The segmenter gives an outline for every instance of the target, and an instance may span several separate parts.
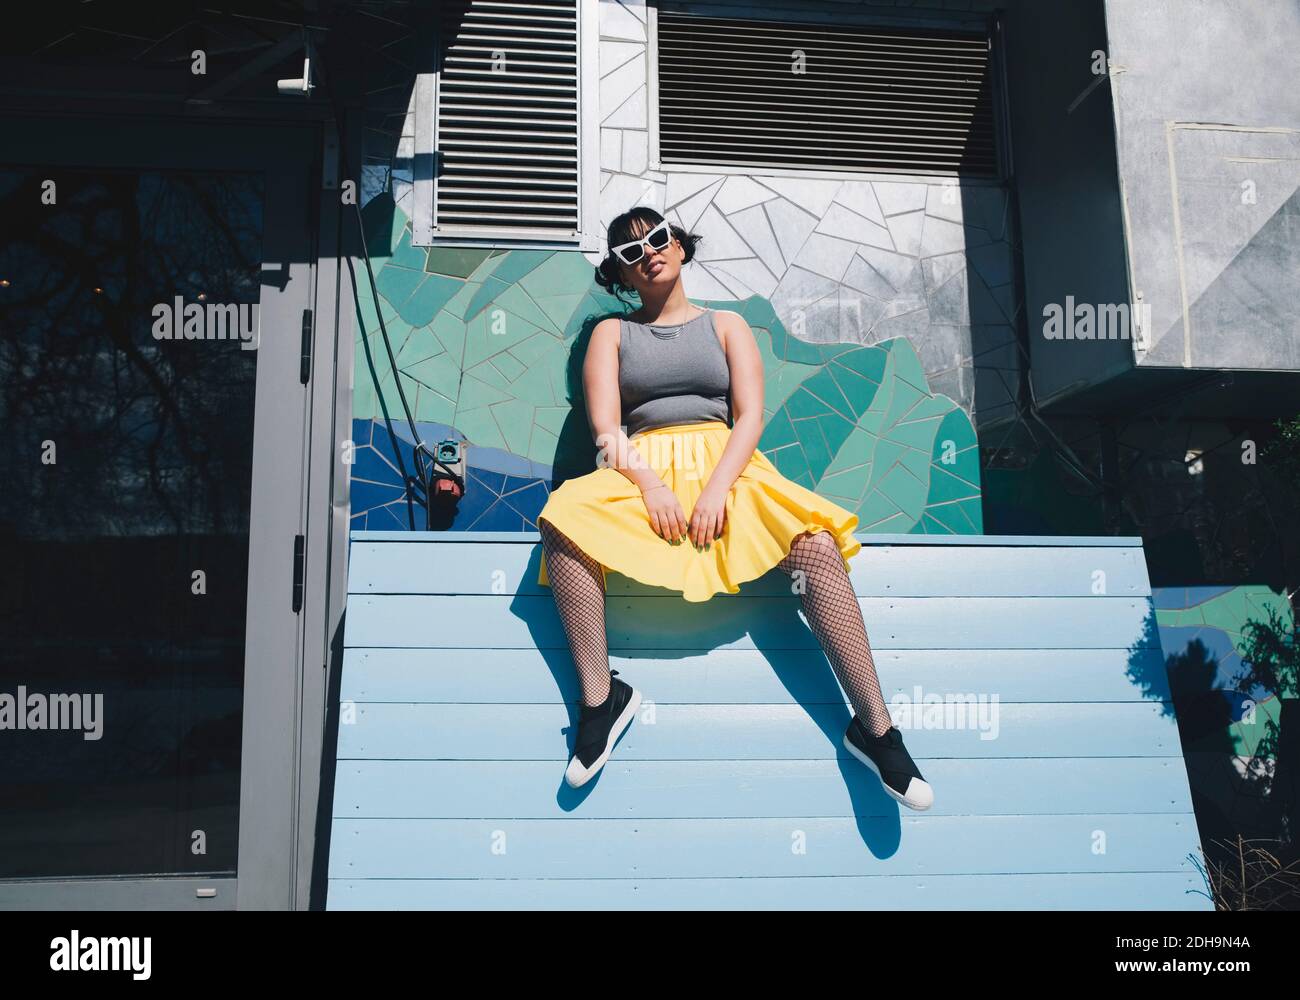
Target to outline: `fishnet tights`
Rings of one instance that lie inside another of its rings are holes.
[[[587,706],[600,705],[608,698],[611,680],[605,622],[605,592],[600,564],[548,521],[540,518],[538,523],[550,586],[566,633],[582,691],[582,703]]]
[[[802,583],[799,600],[811,628],[822,647],[863,726],[874,736],[884,735],[892,725],[881,690],[860,608],[836,541],[830,533],[825,530],[796,536],[789,553],[777,566],[792,578],[792,584]]]
[[[872,735],[883,735],[892,725],[879,684],[861,611],[835,540],[828,531],[800,534],[778,567],[801,585],[800,600],[806,617],[862,723]],[[602,705],[611,690],[605,616],[605,595],[600,564],[547,520],[538,520],[548,577],[576,668],[585,706]]]

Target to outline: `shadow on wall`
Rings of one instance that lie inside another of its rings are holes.
[[[1210,864],[1238,866],[1240,860],[1231,845],[1240,837],[1267,845],[1285,864],[1300,858],[1296,843],[1296,753],[1297,657],[1294,620],[1288,602],[1264,586],[1161,588],[1152,593],[1202,843]]]
[[[364,270],[358,270],[360,303],[354,400],[353,527],[394,530],[409,527],[400,469],[385,421],[389,417],[407,470],[411,443],[377,317],[382,314],[397,360],[398,376],[425,442],[451,438],[468,442],[468,486],[452,530],[532,530],[551,489],[573,476],[594,470],[596,450],[587,429],[581,384],[582,360],[596,321],[625,311],[621,302],[594,284],[591,265],[581,253],[480,248],[412,248],[409,222],[388,195],[380,195],[365,207],[366,230],[379,296],[372,296]],[[978,449],[972,420],[950,397],[931,391],[913,343],[902,336],[876,345],[807,343],[790,336],[767,300],[753,295],[744,301],[702,300],[708,306],[736,311],[750,323],[763,356],[765,373],[765,430],[758,447],[784,475],[858,513],[863,532],[978,533],[982,530]]]

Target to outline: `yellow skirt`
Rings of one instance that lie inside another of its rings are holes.
[[[649,585],[680,592],[686,601],[703,602],[720,592],[737,593],[740,584],[764,576],[787,555],[795,538],[804,532],[830,531],[835,537],[846,567],[863,546],[854,536],[858,516],[784,477],[757,448],[728,493],[723,533],[704,550],[697,550],[688,537],[675,545],[654,532],[639,487],[614,468],[602,467],[591,473],[567,480],[554,490],[537,518],[548,520],[601,565],[603,580],[610,569]],[[729,439],[731,429],[725,422],[707,421],[674,425],[641,432],[630,439],[643,459],[676,494],[687,521]],[[538,584],[550,586],[543,551]]]

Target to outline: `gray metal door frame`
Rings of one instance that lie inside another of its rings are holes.
[[[306,909],[314,840],[330,635],[337,625],[338,581],[345,573],[348,482],[338,443],[350,436],[351,311],[337,309],[337,191],[322,191],[320,165],[334,153],[319,124],[221,123],[209,120],[47,117],[4,119],[7,160],[37,161],[60,167],[257,171],[264,176],[265,190],[260,337],[256,379],[237,878],[180,876],[0,880],[0,909]],[[295,538],[303,537],[300,610],[295,611]],[[303,320],[306,309],[313,313],[310,364],[304,364]],[[330,266],[317,270],[317,253],[323,251]]]

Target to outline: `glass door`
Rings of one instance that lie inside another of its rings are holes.
[[[0,903],[39,903],[46,890],[74,908],[115,896],[124,905],[179,905],[198,896],[233,906],[237,878],[280,879],[293,860],[287,821],[264,810],[280,796],[292,801],[299,634],[294,572],[304,508],[303,479],[307,407],[300,370],[313,275],[310,191],[317,138],[312,130],[137,121],[112,125],[71,119],[5,120],[0,174],[0,414],[6,434],[0,453],[0,797]]]

